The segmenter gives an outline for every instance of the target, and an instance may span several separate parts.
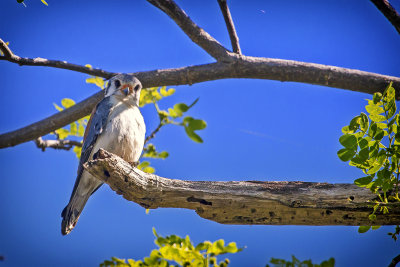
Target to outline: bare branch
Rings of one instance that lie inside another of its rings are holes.
[[[389,267],[395,267],[397,264],[398,263],[400,262],[400,254],[398,255],[392,259],[391,263],[387,266]]]
[[[371,0],[371,1],[381,12],[390,22],[395,28],[400,35],[400,16],[391,4],[386,0]]]
[[[144,144],[145,144],[149,141],[154,138],[156,134],[161,128],[164,124],[161,123],[161,121],[155,130],[153,130],[153,131],[150,135],[145,138]]]
[[[239,43],[239,39],[236,32],[229,8],[227,4],[227,0],[218,0],[218,2],[226,24],[230,38],[232,47],[234,53],[241,54],[241,51]]]
[[[242,78],[263,79],[283,81],[300,82],[350,90],[372,94],[378,91],[383,91],[392,80],[393,86],[396,90],[396,95],[400,97],[400,78],[357,70],[325,65],[287,60],[241,56],[232,64],[220,62],[208,64],[172,69],[155,70],[132,73],[140,80],[144,88],[148,87],[193,84],[207,81],[231,78]],[[68,109],[64,110],[38,122],[17,130],[0,135],[0,148],[14,146],[32,140],[49,133],[89,114],[102,97],[104,92],[99,92]]]
[[[352,184],[338,184],[299,182],[278,182],[244,181],[239,182],[189,181],[164,178],[138,170],[117,156],[100,148],[95,160],[87,162],[84,166],[90,173],[106,183],[115,191],[126,199],[135,202],[144,207],[153,209],[161,207],[183,208],[195,210],[198,215],[204,218],[225,224],[262,224],[285,225],[372,225],[367,215],[372,211],[367,202],[377,196],[368,189],[358,187]],[[392,204],[390,214],[378,214],[373,225],[397,225],[400,221],[400,205]]]
[[[173,0],[147,0],[147,1],[163,11],[181,28],[192,41],[198,45],[218,61],[228,62],[232,61],[230,57],[230,52],[224,47],[215,39],[203,29],[193,22],[187,14],[178,6],[177,6]]]
[[[35,145],[43,151],[47,148],[59,149],[64,150],[69,150],[75,146],[80,147],[82,147],[82,143],[78,141],[70,140],[44,140],[40,137],[35,140]]]
[[[25,65],[32,66],[42,66],[51,67],[70,70],[88,74],[100,77],[107,78],[107,80],[118,73],[109,72],[99,69],[90,68],[83,66],[66,62],[67,61],[51,60],[39,57],[35,58],[23,58],[18,56],[13,53],[2,39],[0,39],[0,49],[4,54],[4,56],[0,56],[0,60],[6,60],[15,63],[19,64],[21,66]]]

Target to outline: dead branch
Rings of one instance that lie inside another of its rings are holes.
[[[227,4],[227,0],[218,0],[219,5],[225,21],[228,32],[230,37],[232,48],[234,53],[241,54],[241,51],[239,43],[239,39],[236,32],[229,8]]]
[[[391,4],[386,0],[371,0],[371,1],[381,12],[389,21],[395,28],[400,35],[400,16]]]
[[[82,143],[78,141],[70,140],[44,140],[40,137],[35,140],[35,145],[43,151],[45,151],[46,148],[50,148],[64,150],[69,150],[75,146],[80,147],[82,147]]]
[[[378,91],[383,91],[392,80],[394,87],[397,91],[396,95],[400,96],[400,78],[396,77],[383,75],[351,69],[319,64],[277,59],[240,56],[233,64],[220,62],[202,65],[179,68],[137,72],[132,74],[136,76],[141,82],[144,88],[148,87],[192,84],[207,81],[231,78],[247,78],[299,82],[319,85],[350,90],[372,94]],[[42,120],[17,130],[0,135],[0,148],[14,146],[40,137],[67,125],[76,120],[90,114],[91,111],[103,96],[103,92],[99,92],[94,95],[71,107]]]
[[[358,187],[352,184],[338,184],[299,182],[236,181],[226,182],[200,181],[189,181],[164,178],[153,174],[145,173],[135,168],[117,156],[100,148],[94,160],[87,162],[84,166],[90,173],[106,183],[116,192],[128,200],[147,208],[153,209],[163,207],[193,209],[201,217],[224,224],[260,224],[283,225],[372,225],[368,217],[372,209],[368,207],[368,201],[376,197],[370,190]],[[395,225],[400,223],[400,206],[393,204],[389,214],[378,214],[373,225]]]
[[[0,60],[6,60],[11,62],[16,63],[21,66],[25,65],[30,66],[42,66],[51,67],[70,70],[88,74],[109,79],[117,73],[110,72],[99,69],[92,68],[88,68],[88,67],[70,63],[66,62],[68,61],[52,60],[38,57],[36,58],[25,58],[15,55],[1,38],[0,41],[0,50],[3,52],[4,56],[0,56]]]

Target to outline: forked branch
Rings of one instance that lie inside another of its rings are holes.
[[[153,209],[163,207],[193,209],[201,217],[224,224],[250,224],[293,225],[371,225],[368,215],[371,210],[368,206],[368,201],[377,196],[368,189],[361,188],[351,184],[331,184],[325,183],[291,182],[244,181],[236,182],[190,181],[163,178],[153,174],[145,173],[135,168],[117,156],[104,150],[100,149],[95,156],[96,160],[89,161],[84,166],[90,173],[106,183],[116,192],[126,199],[147,208]],[[394,204],[389,214],[378,214],[373,225],[395,225],[400,223],[400,207]]]

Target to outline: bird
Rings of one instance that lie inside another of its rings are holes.
[[[104,93],[104,97],[93,110],[85,131],[84,135],[81,155],[78,167],[77,176],[75,183],[69,202],[62,212],[61,234],[65,235],[69,234],[75,226],[86,203],[89,197],[104,183],[93,176],[83,168],[83,164],[92,159],[94,154],[101,148],[117,155],[134,166],[138,161],[143,149],[145,138],[145,125],[143,117],[139,109],[139,104],[140,94],[142,87],[141,83],[135,76],[128,74],[117,74],[110,79]]]

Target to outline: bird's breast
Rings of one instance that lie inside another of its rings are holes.
[[[105,131],[100,140],[103,144],[105,149],[119,156],[129,162],[137,162],[142,152],[145,136],[145,126],[143,118],[137,106],[128,106],[122,103],[115,107],[109,115]]]

